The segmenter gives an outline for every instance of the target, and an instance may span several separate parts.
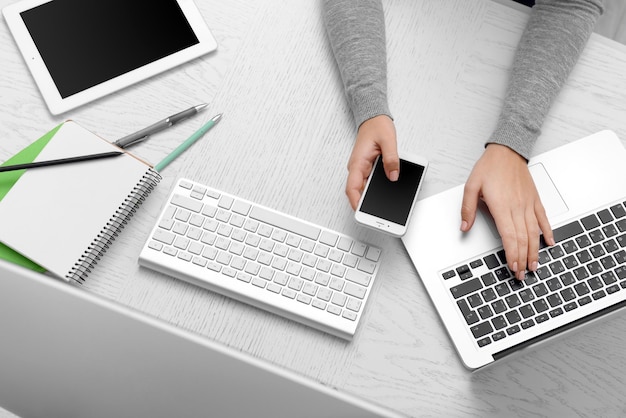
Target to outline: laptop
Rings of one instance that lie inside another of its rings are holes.
[[[615,133],[606,130],[567,144],[532,158],[529,167],[553,229],[558,244],[553,247],[542,246],[538,271],[527,275],[523,282],[516,281],[506,266],[501,243],[495,224],[485,208],[481,209],[470,233],[460,232],[460,211],[463,193],[463,184],[417,202],[411,224],[402,241],[464,365],[472,370],[480,368],[568,332],[580,326],[618,313],[626,303],[626,150]]]
[[[398,417],[396,413],[264,362],[67,284],[0,260],[0,407],[22,417],[294,417]]]

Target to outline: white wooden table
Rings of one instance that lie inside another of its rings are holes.
[[[219,43],[219,51],[59,117],[50,116],[4,22],[0,27],[0,161],[6,159],[62,121],[71,118],[112,141],[188,106],[208,102],[207,112],[155,136],[132,150],[154,164],[217,112],[225,114],[220,124],[163,172],[165,178],[105,256],[84,288],[245,352],[411,416],[613,416],[626,415],[626,354],[626,315],[589,328],[473,374],[463,368],[400,241],[357,227],[344,192],[347,162],[356,133],[324,29],[319,1],[294,0],[233,1],[195,0]],[[137,256],[173,182],[181,175],[384,247],[383,264],[357,334],[350,343],[138,266]],[[527,17],[523,11],[486,0],[395,0],[384,2],[388,29],[389,91],[401,149],[426,156],[432,162],[421,196],[425,197],[464,182],[495,124],[506,84],[507,72]],[[551,112],[534,152],[540,152],[605,128],[613,129],[626,142],[626,47],[594,35]],[[0,0],[1,7],[13,0]]]

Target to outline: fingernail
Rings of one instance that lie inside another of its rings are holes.
[[[468,222],[466,221],[462,221],[461,227],[461,231],[466,231],[468,226]]]
[[[390,180],[393,182],[397,181],[399,177],[399,172],[396,170],[395,170],[390,173]]]
[[[536,271],[538,267],[538,263],[539,262],[536,261],[532,262],[530,269],[532,271]]]
[[[518,281],[519,279],[521,281],[525,279],[526,272],[527,271],[523,270],[518,273]]]
[[[518,270],[518,263],[516,262],[514,262],[513,266],[512,271],[517,272]]]

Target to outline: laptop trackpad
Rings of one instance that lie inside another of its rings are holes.
[[[561,195],[557,189],[542,163],[537,163],[529,166],[529,168],[547,215],[549,219],[551,219],[566,212],[568,208]]]
[[[528,167],[531,173],[535,184],[549,219],[566,212],[568,208],[542,163],[537,163]],[[478,212],[482,214],[494,237],[500,239],[498,231],[494,221],[490,214],[486,204],[480,200]]]

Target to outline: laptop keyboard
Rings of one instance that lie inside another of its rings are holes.
[[[443,280],[459,277],[461,283],[450,287],[450,292],[479,346],[483,347],[562,315],[614,293],[626,290],[626,207],[626,202],[610,205],[553,230],[556,243],[552,248],[542,242],[539,254],[539,266],[536,272],[527,272],[525,280],[518,281],[506,265],[505,255],[502,249],[475,259],[468,263],[456,266],[442,273]]]
[[[304,221],[189,180],[181,179],[175,187],[140,255],[140,264],[300,322],[346,339],[352,338],[362,314],[380,264],[380,249],[335,231]]]

